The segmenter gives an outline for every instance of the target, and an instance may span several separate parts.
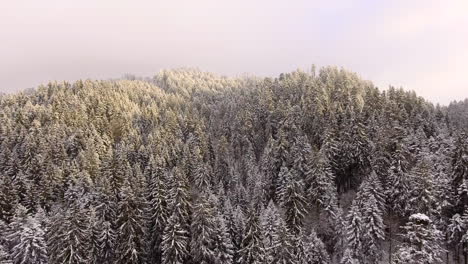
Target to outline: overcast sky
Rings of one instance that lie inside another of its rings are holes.
[[[186,66],[233,76],[247,73],[265,76],[273,76],[299,68],[309,69],[312,64],[341,66],[357,73],[382,88],[392,85],[412,90],[432,101],[446,104],[451,101],[468,97],[468,0],[403,0],[381,1],[370,0],[316,1],[235,0],[231,1],[211,0],[170,0],[165,1],[151,0],[30,0],[0,1],[0,91],[8,92],[39,85],[50,80],[76,80],[82,78],[113,78],[128,73],[149,77],[161,69]]]

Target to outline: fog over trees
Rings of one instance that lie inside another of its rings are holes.
[[[0,95],[0,263],[30,264],[53,263],[269,264],[338,263],[346,264],[389,263],[468,263],[468,144],[468,101],[453,102],[448,106],[435,105],[411,92],[394,88],[380,90],[354,73],[332,67],[285,73],[276,78],[241,77],[231,78],[191,69],[164,70],[149,79],[130,76],[121,79],[102,81],[53,82],[26,93]]]

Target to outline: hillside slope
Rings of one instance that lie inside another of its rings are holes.
[[[453,106],[448,108],[435,106],[414,93],[392,88],[382,91],[352,73],[332,67],[309,73],[298,71],[281,75],[277,78],[229,78],[190,69],[162,71],[153,78],[140,80],[80,81],[73,83],[50,83],[29,94],[0,95],[0,261],[26,259],[31,263],[257,263],[265,260],[269,263],[376,263],[391,256],[395,263],[437,263],[449,257],[455,261],[466,259],[468,219],[468,139],[462,132],[468,118]],[[426,246],[420,247],[417,238]]]

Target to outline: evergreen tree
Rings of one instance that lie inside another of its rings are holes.
[[[284,208],[285,212],[285,220],[288,227],[295,235],[301,230],[305,216],[307,212],[306,206],[307,202],[304,196],[303,184],[301,180],[297,179],[297,175],[296,175],[294,170],[288,171],[284,174],[284,185],[280,188],[279,193],[282,208]]]
[[[306,239],[306,248],[305,246],[306,257],[305,262],[298,262],[301,263],[309,263],[326,264],[330,263],[330,257],[323,242],[318,238],[316,232],[312,231]]]
[[[418,213],[411,215],[407,224],[403,228],[403,242],[395,254],[394,263],[421,264],[438,263],[442,263],[441,255],[442,249],[439,244],[440,242],[440,232],[434,226],[431,220],[426,215]]]
[[[0,245],[0,264],[13,264],[13,261],[12,261],[9,253],[5,247],[1,244]]]
[[[214,239],[215,231],[215,225],[214,221],[215,219],[214,210],[209,203],[206,194],[201,194],[194,208],[191,226],[191,233],[190,231],[191,239],[190,244],[191,256],[194,262],[202,264],[206,264],[213,263],[216,257],[215,254],[215,243]]]
[[[168,198],[169,200],[168,193],[167,179],[166,175],[161,172],[159,175],[152,175],[149,185],[150,198],[149,196],[150,209],[149,207],[150,217],[149,244],[149,259],[152,261],[157,263],[161,261],[161,250],[160,246],[163,232],[167,223],[169,217]]]
[[[262,263],[265,256],[265,251],[263,247],[263,241],[261,232],[261,228],[258,214],[255,209],[251,208],[247,220],[244,235],[241,246],[240,252],[239,264],[253,264]]]
[[[234,209],[233,209],[229,199],[228,199],[225,206],[224,215],[227,220],[227,228],[230,235],[233,247],[233,251],[234,253],[233,257],[234,263],[238,263],[240,257],[242,246],[242,242],[244,238],[245,226],[246,222],[244,214],[241,208],[238,206]]]
[[[99,236],[101,232],[100,229],[100,224],[102,223],[98,223],[98,220],[96,215],[96,211],[94,207],[90,207],[89,224],[89,231],[90,235],[89,240],[90,263],[98,263],[100,255],[100,251]]]
[[[19,198],[14,185],[12,181],[9,176],[5,175],[0,175],[0,221],[5,221],[3,222],[9,223],[12,219],[14,214],[15,206],[17,203]]]
[[[458,259],[460,248],[461,248],[466,228],[466,225],[464,219],[459,214],[455,214],[450,220],[450,222],[447,227],[446,232],[447,239],[449,243],[449,245],[454,247],[455,249],[455,254],[454,259]]]
[[[146,231],[145,227],[144,210],[144,201],[129,187],[129,183],[126,182],[120,193],[120,200],[118,204],[118,212],[116,224],[118,233],[116,240],[116,263],[140,263],[144,261],[146,255],[143,238]]]
[[[336,190],[334,182],[334,176],[328,164],[328,162],[324,156],[321,152],[318,152],[316,160],[316,164],[310,175],[307,180],[308,186],[308,197],[310,201],[314,202],[323,209],[328,210],[336,206]]]
[[[361,211],[354,200],[353,203],[348,214],[348,224],[346,230],[346,234],[348,245],[348,250],[351,254],[353,258],[359,257],[361,253],[363,245],[362,244],[362,228],[363,230],[362,216]]]
[[[383,222],[383,214],[378,205],[377,200],[372,194],[365,202],[363,206],[363,224],[362,228],[364,233],[362,237],[363,243],[363,249],[365,253],[365,259],[370,263],[376,263],[381,257],[380,243],[386,238],[384,232],[385,226]]]
[[[298,248],[294,249],[292,243],[293,238],[288,229],[284,221],[281,218],[279,222],[278,228],[275,233],[275,240],[273,241],[274,253],[272,257],[273,261],[270,263],[287,264],[292,264],[296,260],[297,256],[294,255],[295,251],[299,251]]]
[[[97,230],[101,232],[98,234],[99,252],[97,263],[113,263],[115,255],[115,251],[116,233],[110,222],[106,221],[100,223],[100,228]]]
[[[169,207],[173,214],[177,214],[179,219],[183,225],[184,228],[188,228],[191,203],[189,195],[189,184],[185,174],[180,168],[175,168],[172,172],[170,178],[169,191],[168,195],[170,203]]]
[[[53,218],[48,229],[47,239],[49,258],[50,263],[88,263],[89,234],[87,219],[88,212],[74,204],[62,214],[56,214]]]
[[[35,218],[29,215],[22,226],[21,224],[20,230],[15,230],[10,236],[15,243],[12,243],[11,256],[13,263],[17,263],[26,264],[26,263],[43,264],[48,263],[47,248],[44,237],[45,233],[39,221]]]
[[[409,198],[406,203],[408,204],[410,212],[415,213],[420,212],[429,215],[433,215],[436,204],[434,175],[430,167],[428,159],[424,159],[420,160],[410,173],[411,185]]]
[[[214,263],[219,264],[229,264],[233,263],[234,249],[232,244],[232,240],[228,230],[226,226],[224,218],[220,215],[216,215],[214,223],[215,223],[215,228],[213,237],[215,246],[215,251],[214,249],[215,256]]]
[[[340,264],[358,264],[359,262],[353,256],[352,250],[348,249],[347,248],[344,252],[343,256],[340,262]]]
[[[183,220],[181,220],[179,215],[175,210],[169,219],[164,231],[161,243],[162,259],[161,263],[166,264],[183,264],[188,259],[189,253],[187,248],[188,244],[188,233],[184,225]]]
[[[265,250],[265,261],[268,263],[273,263],[273,260],[276,254],[276,244],[279,239],[277,236],[277,232],[280,228],[280,225],[282,220],[275,205],[271,199],[268,205],[263,211],[261,217],[261,224],[263,235],[263,243]]]
[[[199,163],[194,169],[194,178],[195,184],[199,190],[203,191],[208,189],[211,185],[212,181],[212,176],[211,169],[208,165],[203,163]]]

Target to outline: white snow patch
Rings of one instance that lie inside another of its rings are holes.
[[[412,215],[408,218],[411,220],[417,220],[421,221],[430,222],[430,218],[426,215],[421,213],[417,213]]]

